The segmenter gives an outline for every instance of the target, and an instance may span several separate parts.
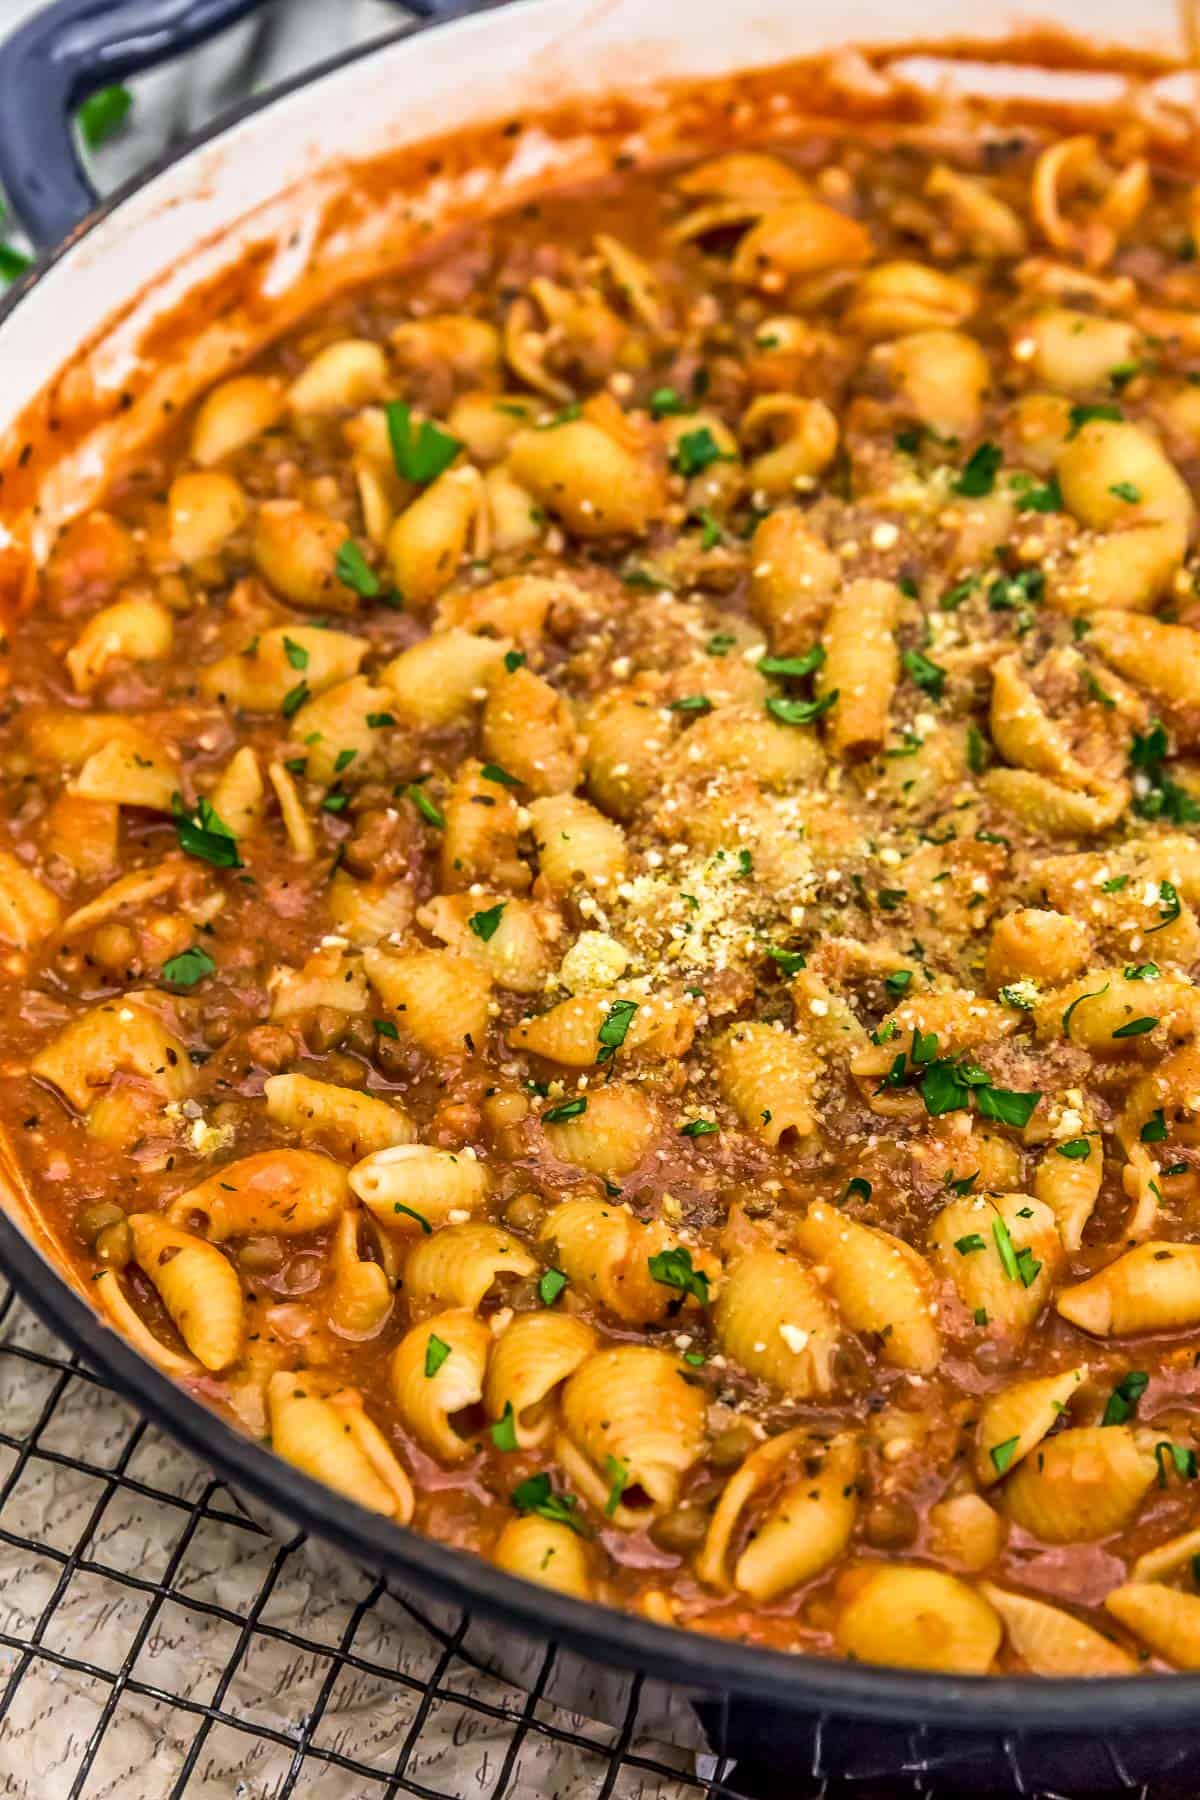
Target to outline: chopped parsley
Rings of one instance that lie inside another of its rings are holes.
[[[1069,1037],[1072,1018],[1077,1008],[1087,1000],[1101,996],[1109,991],[1110,984],[1106,982],[1100,989],[1087,992],[1076,997],[1063,1012],[1061,1020],[1061,1029],[1063,1037]]]
[[[964,1256],[985,1250],[986,1246],[984,1238],[980,1234],[974,1233],[961,1237],[954,1242],[954,1248],[959,1255]]]
[[[1200,803],[1168,773],[1165,764],[1171,748],[1166,730],[1161,721],[1154,721],[1145,734],[1133,733],[1129,759],[1134,785],[1133,811],[1140,817],[1152,820],[1162,818],[1178,824],[1200,822]]]
[[[1138,1403],[1149,1383],[1149,1375],[1144,1372],[1135,1370],[1127,1373],[1109,1395],[1101,1421],[1103,1426],[1124,1424],[1135,1415]]]
[[[99,90],[82,102],[77,111],[76,117],[86,146],[93,151],[114,136],[123,126],[133,103],[133,97],[129,89],[122,85],[110,85]]]
[[[1010,484],[1014,494],[1018,512],[1029,511],[1045,514],[1063,511],[1063,500],[1057,477],[1052,475],[1046,483],[1039,483],[1026,473],[1018,472],[1012,476]]]
[[[684,401],[675,388],[668,385],[655,390],[651,396],[649,406],[652,418],[658,420],[666,416],[682,414],[693,409]]]
[[[492,1441],[496,1448],[503,1452],[515,1452],[519,1447],[515,1429],[515,1415],[512,1402],[507,1401],[501,1419],[492,1424],[491,1431]]]
[[[1068,1160],[1086,1161],[1090,1157],[1091,1145],[1087,1137],[1078,1137],[1056,1145],[1056,1154]]]
[[[307,681],[303,679],[285,694],[280,710],[284,719],[291,719],[311,696]]]
[[[813,722],[831,709],[839,698],[839,691],[835,689],[820,698],[810,701],[772,696],[765,701],[766,710],[771,717],[786,725],[803,726]]]
[[[806,957],[802,952],[789,950],[767,945],[766,953],[778,967],[784,976],[790,977],[807,967]]]
[[[175,985],[187,988],[194,986],[203,978],[215,971],[216,964],[206,950],[199,946],[194,946],[165,961],[160,972],[163,979]]]
[[[304,647],[285,635],[282,641],[287,661],[294,670],[301,671],[307,669],[310,659],[308,650]]]
[[[1111,1035],[1113,1039],[1125,1039],[1145,1035],[1154,1029],[1159,1021],[1157,1017],[1142,1016],[1133,1019],[1114,1030]]]
[[[610,1482],[608,1494],[603,1508],[606,1517],[612,1517],[615,1513],[625,1490],[629,1484],[631,1477],[628,1465],[611,1455],[605,1457],[605,1472]]]
[[[401,477],[417,485],[427,485],[448,468],[462,447],[461,441],[442,430],[430,420],[424,419],[414,433],[411,408],[404,401],[391,401],[385,408],[388,433],[395,467]]]
[[[511,1491],[510,1502],[518,1512],[537,1515],[551,1522],[563,1524],[579,1534],[583,1533],[584,1527],[578,1516],[578,1501],[573,1495],[554,1493],[549,1474],[542,1472],[529,1477]]]
[[[703,1136],[717,1133],[719,1129],[718,1123],[701,1118],[697,1118],[687,1122],[679,1128],[681,1135],[694,1139]]]
[[[516,787],[520,785],[520,779],[507,772],[497,764],[491,763],[485,763],[480,772],[481,778],[506,787]]]
[[[1141,490],[1133,483],[1126,481],[1120,481],[1109,485],[1108,490],[1110,494],[1128,504],[1139,504],[1142,498]]]
[[[1123,975],[1126,980],[1151,981],[1159,979],[1161,971],[1157,964],[1151,961],[1146,963],[1126,965],[1123,970]]]
[[[215,811],[207,798],[201,797],[192,811],[186,807],[181,796],[177,793],[172,795],[172,805],[180,850],[215,867],[238,868],[243,866],[234,834]]]
[[[684,1296],[692,1295],[703,1307],[709,1303],[709,1280],[705,1272],[693,1267],[691,1251],[685,1245],[657,1252],[647,1259],[650,1276],[661,1284],[677,1290]]]
[[[581,1096],[559,1103],[546,1110],[542,1116],[543,1123],[556,1123],[569,1121],[582,1115],[587,1110],[587,1096]]]
[[[1018,1434],[992,1447],[989,1453],[992,1462],[997,1474],[1003,1475],[1010,1467],[1020,1440]]]
[[[1124,416],[1121,407],[1112,403],[1076,403],[1071,406],[1069,415],[1070,423],[1068,438],[1075,437],[1085,424],[1097,420],[1120,422]]]
[[[998,1216],[993,1220],[992,1235],[1004,1272],[1010,1281],[1018,1282],[1026,1288],[1031,1287],[1042,1267],[1028,1247],[1016,1251],[1007,1224]]]
[[[1003,457],[1002,448],[990,441],[985,441],[977,447],[953,484],[953,492],[965,497],[976,498],[991,494]]]
[[[599,1048],[595,1063],[602,1065],[612,1060],[617,1050],[623,1046],[634,1016],[638,1009],[638,1003],[630,1000],[619,999],[611,1002],[608,1011],[597,1032]]]
[[[439,829],[445,829],[445,819],[443,814],[421,785],[417,783],[410,783],[404,790],[406,797],[410,799],[422,817],[432,826]]]
[[[443,1366],[451,1354],[451,1346],[435,1334],[431,1333],[427,1340],[424,1368],[425,1378],[433,1378]]]
[[[906,650],[901,659],[903,667],[916,686],[936,699],[943,698],[947,671],[916,650]]]
[[[1147,929],[1146,935],[1152,935],[1175,922],[1181,915],[1181,903],[1175,887],[1169,880],[1164,879],[1159,882],[1159,899],[1160,903],[1159,924]]]
[[[688,713],[693,713],[699,716],[709,713],[713,710],[713,703],[708,696],[701,693],[686,695],[668,703],[668,710],[673,712]]]
[[[913,978],[913,971],[906,969],[897,969],[884,978],[885,990],[894,998],[899,999],[911,985]]]
[[[335,562],[335,573],[342,583],[364,598],[374,598],[379,594],[381,585],[378,577],[368,563],[361,549],[353,539],[348,538],[339,549]]]
[[[785,657],[767,655],[761,658],[756,666],[762,675],[784,678],[802,678],[815,672],[824,664],[826,657],[824,647],[818,644],[802,655]]]
[[[732,454],[721,450],[709,427],[703,426],[683,434],[676,442],[671,454],[671,459],[679,473],[687,478],[702,472],[716,461],[734,461]]]
[[[561,1271],[554,1267],[544,1272],[538,1283],[538,1296],[544,1306],[552,1306],[557,1300],[568,1284],[568,1277]]]
[[[468,920],[468,926],[471,932],[484,943],[489,942],[500,926],[505,909],[506,902],[500,902],[490,908],[472,914]]]

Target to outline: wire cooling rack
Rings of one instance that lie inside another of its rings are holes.
[[[176,1800],[398,1800],[533,1800],[721,1800],[738,1794],[730,1767],[641,1744],[635,1690],[623,1725],[614,1730],[563,1712],[545,1702],[555,1654],[549,1649],[529,1694],[497,1681],[460,1654],[467,1618],[447,1632],[367,1575],[315,1567],[301,1535],[282,1542],[244,1514],[226,1489],[134,1412],[0,1288],[0,1793],[25,1800]]]

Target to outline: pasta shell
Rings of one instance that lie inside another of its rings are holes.
[[[750,1372],[795,1398],[811,1398],[829,1394],[833,1387],[833,1363],[842,1335],[838,1319],[815,1273],[796,1258],[775,1250],[761,1249],[742,1256],[725,1275],[713,1312],[713,1323],[723,1350]]]
[[[489,1294],[503,1295],[503,1284],[536,1274],[539,1266],[513,1234],[485,1222],[447,1225],[430,1236],[421,1236],[408,1255],[404,1272],[404,1287],[409,1304],[416,1310],[462,1308],[475,1312]]]
[[[1065,1290],[1057,1297],[1057,1309],[1066,1320],[1097,1337],[1122,1336],[1140,1332],[1181,1329],[1200,1323],[1200,1246],[1152,1239],[1124,1253],[1087,1280]]]
[[[563,1433],[556,1442],[557,1455],[574,1484],[621,1529],[637,1529],[650,1517],[676,1505],[683,1475],[699,1459],[704,1441],[706,1406],[702,1389],[689,1381],[681,1364],[667,1352],[643,1345],[622,1345],[592,1354],[569,1379],[562,1393]]]
[[[930,1249],[943,1274],[952,1281],[965,1307],[974,1314],[986,1314],[986,1323],[1014,1333],[1027,1330],[1050,1297],[1064,1256],[1053,1215],[1040,1201],[1021,1194],[955,1198],[934,1220],[930,1234]]]
[[[639,1164],[657,1135],[658,1127],[653,1108],[637,1089],[612,1082],[587,1094],[584,1111],[560,1122],[547,1122],[544,1127],[545,1139],[554,1156],[603,1177],[625,1176]]]
[[[408,1234],[436,1231],[442,1225],[461,1222],[455,1214],[467,1216],[480,1208],[489,1187],[488,1173],[470,1148],[455,1153],[419,1144],[404,1144],[374,1152],[350,1169],[349,1186],[381,1225],[390,1231]]]
[[[273,1449],[288,1462],[368,1509],[407,1523],[413,1512],[413,1497],[409,1480],[376,1428],[354,1402],[338,1404],[314,1391],[303,1374],[278,1372],[268,1382],[268,1408]]]
[[[952,1575],[924,1567],[869,1565],[857,1567],[843,1586],[844,1597],[835,1616],[834,1637],[838,1650],[856,1660],[946,1673],[982,1675],[990,1670],[1003,1636],[1001,1618],[977,1590]]]
[[[539,1232],[539,1242],[547,1247],[557,1265],[588,1297],[628,1322],[651,1323],[662,1319],[689,1302],[681,1289],[654,1278],[650,1260],[660,1254],[681,1251],[680,1240],[662,1220],[638,1221],[627,1206],[599,1200],[567,1200],[549,1212]],[[688,1248],[689,1266],[713,1282],[721,1267],[709,1251]]]
[[[430,1454],[449,1464],[469,1457],[482,1419],[474,1413],[483,1397],[483,1382],[492,1340],[488,1326],[464,1308],[439,1314],[411,1328],[394,1351],[390,1371],[392,1394],[404,1425]]]
[[[268,1077],[264,1084],[267,1115],[273,1121],[305,1137],[316,1136],[329,1143],[345,1155],[356,1160],[391,1146],[411,1144],[416,1134],[412,1120],[395,1101],[315,1079],[296,1072]]]
[[[856,1439],[848,1433],[824,1441],[801,1427],[768,1441],[750,1454],[724,1488],[697,1564],[697,1574],[711,1586],[748,1593],[759,1602],[770,1601],[835,1561],[848,1544],[857,1512],[861,1454]],[[741,1516],[765,1487],[776,1488],[765,1511],[757,1519],[729,1575],[729,1557]]]
[[[484,1400],[489,1417],[498,1421],[511,1409],[513,1432],[522,1450],[546,1443],[554,1428],[553,1400],[559,1388],[597,1347],[597,1334],[587,1323],[569,1313],[549,1310],[516,1315],[496,1341],[488,1367]]]
[[[882,1360],[892,1365],[927,1373],[935,1369],[941,1357],[941,1342],[935,1319],[934,1288],[931,1270],[917,1251],[893,1235],[857,1222],[824,1203],[816,1201],[796,1228],[795,1240],[807,1257],[829,1269],[833,1296],[845,1323],[854,1331],[879,1335]]]
[[[1188,1594],[1158,1584],[1134,1581],[1116,1588],[1105,1597],[1104,1606],[1117,1620],[1174,1668],[1189,1671],[1200,1671],[1200,1595]]]
[[[511,1048],[528,1051],[570,1068],[594,1067],[605,1047],[598,1033],[616,1008],[623,1012],[631,1006],[622,1043],[616,1054],[621,1061],[634,1052],[646,1058],[676,1059],[688,1053],[695,1031],[695,1009],[687,1001],[664,996],[628,1001],[617,991],[576,994],[535,1017],[520,1021],[507,1035]]]
[[[224,1166],[200,1184],[177,1197],[171,1204],[167,1215],[176,1225],[190,1225],[217,1244],[231,1237],[264,1234],[287,1236],[305,1235],[329,1224],[340,1213],[348,1198],[347,1176],[340,1164],[312,1151],[279,1149],[261,1152]]]
[[[387,1006],[396,1013],[404,1033],[432,1058],[450,1059],[483,1052],[486,1044],[492,983],[488,974],[469,959],[445,950],[418,950],[396,955],[370,948],[363,954],[363,965],[369,980]]]
[[[797,1037],[765,1023],[752,1021],[736,1024],[713,1044],[714,1066],[723,1097],[730,1103],[744,1124],[773,1148],[789,1132],[799,1139],[811,1136],[816,1126],[813,1097],[820,1064],[814,1052]]]
[[[1051,1376],[1015,1383],[988,1397],[982,1406],[976,1432],[974,1463],[976,1476],[982,1486],[989,1487],[1020,1462],[1048,1435],[1086,1377],[1087,1364]]]
[[[979,1589],[1003,1620],[1008,1642],[1032,1674],[1047,1676],[1109,1676],[1136,1673],[1136,1662],[1127,1652],[1066,1610],[985,1582]]]
[[[1048,1543],[1066,1543],[1097,1540],[1128,1525],[1158,1474],[1154,1455],[1142,1447],[1132,1430],[1124,1426],[1070,1428],[1046,1440],[1016,1468],[999,1491],[999,1502],[1013,1522]]]
[[[594,1597],[588,1549],[580,1535],[568,1526],[532,1514],[509,1521],[492,1551],[492,1560],[499,1567],[528,1581],[586,1600]]]
[[[145,1213],[128,1215],[136,1261],[153,1285],[184,1342],[203,1367],[216,1373],[237,1360],[245,1336],[245,1311],[240,1280],[234,1267],[217,1248],[155,1214]]]
[[[97,1097],[98,1089],[120,1071],[137,1075],[165,1098],[173,1100],[186,1098],[194,1086],[194,1072],[185,1046],[150,1009],[128,998],[118,1002],[105,1002],[74,1019],[31,1060],[32,1073],[56,1087],[79,1112],[86,1112]]]

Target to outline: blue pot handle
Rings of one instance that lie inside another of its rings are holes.
[[[0,184],[12,209],[39,251],[62,241],[97,204],[97,196],[85,172],[76,147],[73,112],[90,94],[194,47],[255,10],[256,0],[58,0],[25,22],[0,45]]]

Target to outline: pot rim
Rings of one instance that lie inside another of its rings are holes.
[[[757,1647],[651,1621],[521,1580],[471,1552],[457,1550],[367,1511],[296,1469],[230,1424],[138,1354],[79,1294],[0,1208],[0,1269],[40,1320],[149,1420],[216,1472],[235,1493],[239,1487],[369,1568],[412,1582],[423,1593],[502,1623],[516,1624],[532,1638],[689,1690],[699,1696],[728,1695],[790,1711],[819,1711],[835,1717],[1022,1735],[1077,1731],[1093,1726],[1094,1703],[1101,1705],[1104,1734],[1193,1726],[1200,1718],[1200,1675],[1175,1673],[1119,1677],[956,1676],[842,1661]],[[40,256],[0,301],[0,326],[33,295],[47,272],[126,202],[197,149],[339,70],[431,29],[444,29],[500,8],[506,0],[480,0],[435,19],[420,19],[344,51],[227,110],[114,189],[60,242]]]

